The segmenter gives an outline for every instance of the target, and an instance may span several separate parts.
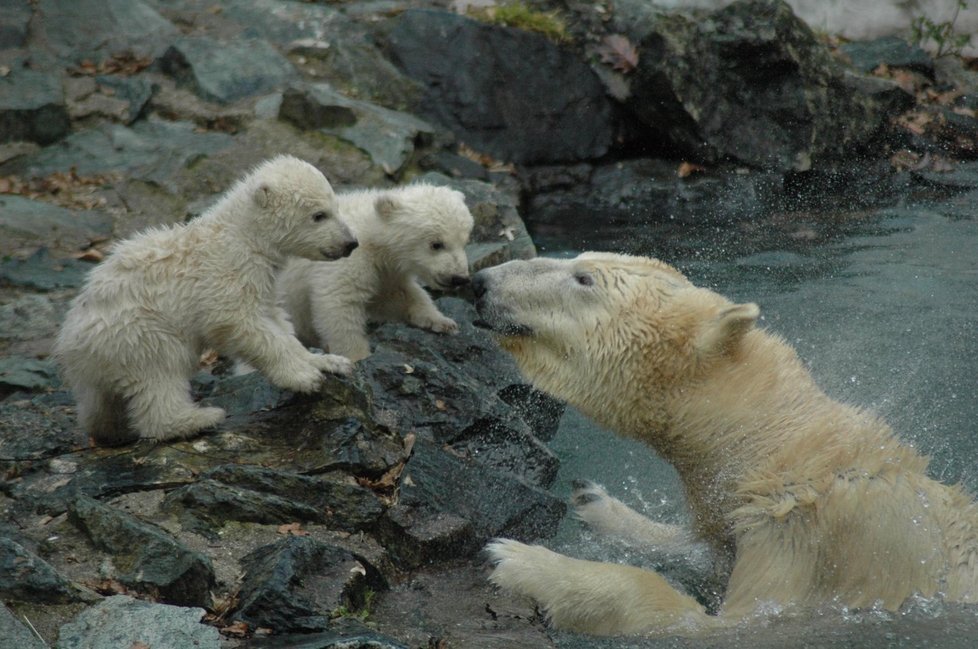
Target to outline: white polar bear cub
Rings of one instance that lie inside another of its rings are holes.
[[[334,259],[349,255],[358,243],[339,215],[336,197],[326,178],[314,166],[288,155],[268,160],[240,181],[199,218],[173,227],[152,229],[117,244],[109,257],[90,272],[85,286],[73,302],[55,344],[54,353],[77,400],[79,421],[97,444],[118,444],[132,440],[126,421],[140,437],[161,440],[185,437],[217,424],[226,414],[219,408],[199,408],[191,399],[188,380],[198,368],[200,353],[211,348],[248,361],[278,386],[301,392],[315,391],[321,380],[320,370],[345,374],[353,371],[349,361],[339,356],[313,354],[300,344],[274,300],[274,277],[289,255],[315,259]]]
[[[467,284],[469,277],[468,263],[464,248],[473,227],[473,218],[466,206],[461,191],[426,184],[416,184],[394,189],[355,191],[338,195],[340,210],[356,235],[360,245],[347,259],[331,263],[291,260],[279,277],[278,290],[281,303],[291,317],[299,340],[311,346],[318,346],[356,361],[371,355],[365,327],[369,321],[401,320],[418,327],[444,333],[457,333],[458,325],[439,311],[422,285],[440,288],[452,288]]]

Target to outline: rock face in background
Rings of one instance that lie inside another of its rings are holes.
[[[700,20],[676,14],[650,15],[647,20],[626,27],[641,55],[630,85],[632,93],[625,103],[640,121],[683,157],[710,163],[728,159],[762,169],[778,171],[805,171],[817,163],[844,158],[865,147],[883,126],[884,115],[872,98],[855,93],[845,82],[842,67],[830,57],[827,49],[781,0],[750,0],[733,4]]]
[[[542,36],[510,28],[490,26],[451,13],[409,10],[394,20],[386,39],[386,47],[394,61],[411,77],[422,83],[425,93],[418,107],[422,115],[451,129],[466,144],[506,161],[521,163],[561,162],[600,157],[610,149],[615,133],[613,111],[595,74],[568,50],[560,48]]]

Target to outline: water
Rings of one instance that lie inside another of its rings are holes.
[[[837,399],[880,412],[903,440],[931,456],[930,474],[945,482],[959,482],[978,493],[978,272],[978,196],[966,195],[949,201],[866,213],[795,217],[768,217],[753,223],[685,231],[667,224],[634,226],[599,233],[568,230],[533,233],[543,255],[566,256],[583,249],[609,250],[654,256],[675,264],[695,282],[740,301],[755,301],[762,307],[762,325],[790,340],[825,391]],[[931,647],[978,647],[978,608],[923,601],[896,615],[875,611],[852,613],[834,609],[800,619],[757,620],[706,640],[658,639],[597,639],[558,633],[560,648],[607,647]],[[641,444],[619,439],[569,410],[552,445],[563,462],[554,491],[567,497],[572,479],[585,478],[604,484],[613,495],[658,521],[683,522],[687,516],[675,471]],[[659,567],[621,545],[595,538],[568,517],[550,547],[573,556]]]

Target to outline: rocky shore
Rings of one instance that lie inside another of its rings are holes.
[[[349,380],[330,378],[317,396],[298,396],[274,388],[258,375],[232,376],[225,358],[205,358],[193,385],[199,400],[226,408],[230,417],[216,432],[180,443],[93,449],[75,422],[73,404],[47,354],[68,302],[113,241],[152,225],[180,222],[198,215],[238,176],[263,159],[285,152],[313,162],[338,188],[393,185],[420,179],[462,190],[477,223],[468,252],[473,270],[538,253],[533,238],[557,232],[574,246],[627,250],[636,233],[655,232],[664,242],[697,227],[741,228],[821,212],[866,210],[915,198],[965,199],[978,188],[978,73],[961,57],[934,58],[898,37],[851,44],[813,33],[782,1],[744,0],[707,15],[657,11],[646,2],[557,0],[520,5],[523,19],[506,20],[491,2],[223,0],[0,0],[0,601],[0,644],[21,647],[103,648],[557,647],[540,615],[490,588],[479,548],[495,535],[534,541],[552,536],[568,509],[550,490],[560,462],[546,444],[555,434],[564,407],[524,383],[509,358],[478,328],[466,294],[440,296],[439,307],[462,326],[456,337],[387,324],[372,331],[373,353]]]

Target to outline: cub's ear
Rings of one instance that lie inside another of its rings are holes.
[[[721,354],[729,352],[738,344],[746,332],[752,328],[760,314],[759,307],[754,303],[745,303],[723,308],[714,318],[705,324],[697,339],[697,347],[702,354]]]
[[[253,199],[257,206],[263,209],[268,208],[272,200],[272,189],[270,185],[266,183],[262,183],[254,190]]]
[[[394,196],[390,194],[380,194],[375,200],[374,206],[377,213],[383,220],[387,220],[391,219],[400,206],[399,200]]]

